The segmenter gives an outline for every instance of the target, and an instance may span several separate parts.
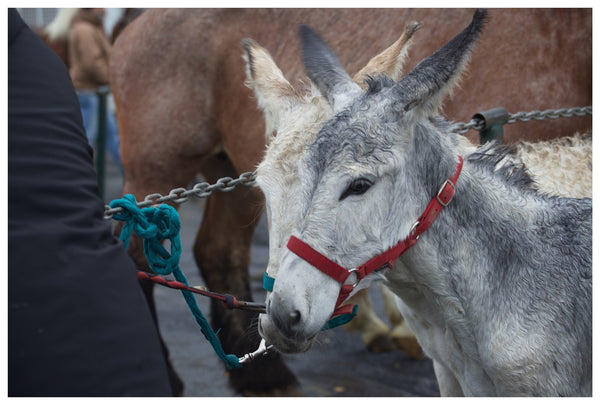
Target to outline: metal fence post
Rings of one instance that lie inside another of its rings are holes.
[[[483,120],[484,124],[484,128],[480,132],[480,144],[483,144],[487,142],[496,140],[502,143],[503,141],[503,125],[507,123],[509,118],[509,113],[503,106],[489,110],[476,113],[472,118],[478,120]]]

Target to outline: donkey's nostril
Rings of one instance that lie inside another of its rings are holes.
[[[304,308],[301,303],[296,303],[289,299],[284,298],[280,295],[275,293],[269,297],[271,301],[269,317],[273,322],[274,326],[285,335],[289,337],[295,336],[303,330],[303,323],[307,318],[308,308]]]
[[[290,322],[293,326],[294,325],[299,323],[301,319],[301,315],[300,311],[296,310],[290,312],[289,316],[290,318]]]

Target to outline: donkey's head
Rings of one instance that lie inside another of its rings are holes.
[[[449,127],[436,115],[444,96],[452,89],[465,65],[483,24],[485,12],[477,12],[471,25],[454,39],[420,64],[406,76],[397,82],[383,76],[368,81],[369,87],[365,93],[344,70],[334,54],[312,30],[302,26],[303,59],[310,78],[333,107],[334,117],[324,123],[315,139],[298,160],[299,191],[272,186],[275,175],[259,175],[259,183],[265,192],[271,212],[271,228],[281,226],[273,223],[273,206],[287,209],[293,214],[285,217],[286,229],[280,236],[291,234],[345,269],[355,268],[392,246],[408,234],[420,212],[445,178],[454,171],[457,158],[440,146],[442,142],[457,147],[457,137],[439,137]],[[274,289],[267,300],[268,316],[262,316],[260,324],[263,337],[282,351],[306,351],[318,333],[333,313],[342,284],[356,282],[351,276],[346,282],[333,279],[285,247],[285,237],[277,240],[279,252],[269,267],[277,267]],[[421,173],[424,160],[438,163],[430,170]],[[368,285],[376,273],[360,281],[361,287]],[[403,201],[401,205],[393,204],[392,200]]]
[[[332,116],[332,110],[328,102],[315,86],[300,92],[287,81],[266,50],[251,40],[244,40],[242,44],[245,50],[247,85],[254,90],[259,106],[264,110],[266,125],[266,135],[268,146],[264,160],[259,166],[257,172],[257,181],[266,196],[266,206],[269,225],[269,262],[267,273],[270,277],[275,277],[280,266],[282,253],[295,225],[299,219],[300,212],[292,197],[300,194],[300,183],[297,171],[298,161],[308,147],[315,139],[320,128],[325,121]],[[354,80],[361,86],[366,86],[364,80],[371,76],[383,74],[395,79],[399,78],[413,34],[419,29],[419,23],[409,23],[403,34],[394,44],[370,60],[368,64],[355,75]],[[277,330],[268,316],[260,316],[260,333],[267,336],[271,330]],[[283,351],[287,350],[284,343],[277,345]],[[266,299],[270,303],[269,292]],[[295,344],[291,350],[297,351]]]

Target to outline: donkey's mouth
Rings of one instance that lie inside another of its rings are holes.
[[[260,336],[270,344],[272,344],[277,351],[290,354],[295,353],[300,353],[308,351],[312,346],[315,340],[316,335],[308,337],[296,336],[293,337],[287,336],[279,330],[267,315],[261,314],[259,317],[258,329]]]

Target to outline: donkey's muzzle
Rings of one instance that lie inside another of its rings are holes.
[[[304,328],[305,328],[304,322],[308,308],[301,308],[293,304],[292,301],[286,299],[274,293],[270,297],[269,311],[268,315],[271,319],[278,330],[285,336],[289,338],[296,338],[301,337],[305,338]]]

